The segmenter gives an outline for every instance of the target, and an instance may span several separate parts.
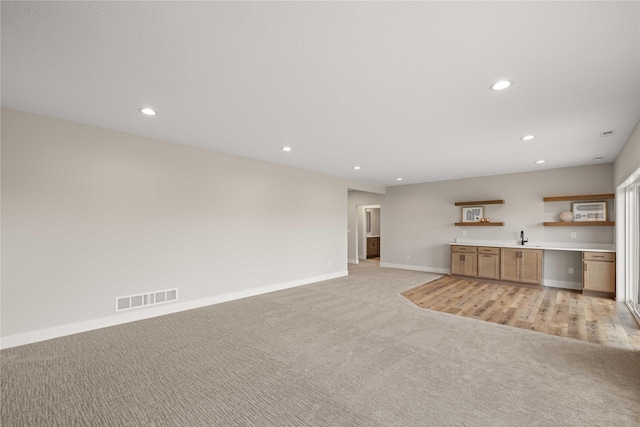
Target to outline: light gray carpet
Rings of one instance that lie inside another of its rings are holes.
[[[1,351],[1,421],[3,426],[536,426],[640,426],[640,353],[575,341],[417,308],[399,293],[437,277],[432,274],[379,268],[374,261],[351,267],[349,277]]]

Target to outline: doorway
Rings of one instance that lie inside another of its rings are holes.
[[[381,209],[380,205],[362,205],[357,207],[357,217],[358,221],[357,234],[357,253],[359,261],[369,259],[379,260],[381,253],[381,234],[380,229]]]

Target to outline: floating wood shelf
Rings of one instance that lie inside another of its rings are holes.
[[[611,221],[575,221],[573,222],[544,222],[543,225],[546,226],[615,226],[615,222]]]
[[[543,200],[545,202],[573,201],[592,201],[606,199],[614,199],[616,194],[593,194],[591,195],[584,195],[566,196],[544,197]]]
[[[479,222],[456,222],[455,225],[456,226],[504,226],[504,222],[488,222],[490,223],[483,222],[485,223]]]
[[[503,204],[506,202],[503,200],[486,200],[484,201],[480,201],[460,202],[455,202],[455,206],[474,206],[478,205],[499,204]]]

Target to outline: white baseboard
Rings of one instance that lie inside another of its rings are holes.
[[[568,289],[577,290],[582,290],[582,283],[580,282],[558,281],[545,279],[543,282],[544,286],[551,287]]]
[[[24,333],[4,337],[0,338],[0,349],[4,349],[52,339],[74,334],[136,321],[216,304],[277,291],[347,276],[349,271],[341,271],[339,272],[256,288],[195,300],[166,304],[155,307],[150,307],[136,311],[121,312],[111,316]]]
[[[450,274],[450,270],[445,268],[428,267],[400,264],[381,262],[380,267],[392,268],[397,269],[401,269],[426,272],[442,274]]]

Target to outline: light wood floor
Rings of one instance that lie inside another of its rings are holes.
[[[640,350],[640,327],[624,304],[608,298],[586,296],[574,291],[554,288],[536,288],[505,284],[500,284],[451,276],[447,276],[404,292],[402,295],[420,307],[434,310],[564,337],[627,349]]]

